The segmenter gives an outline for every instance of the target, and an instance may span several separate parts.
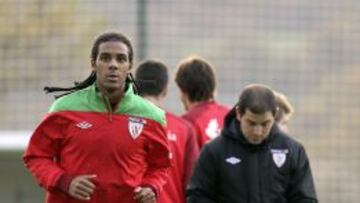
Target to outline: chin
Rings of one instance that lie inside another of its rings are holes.
[[[107,85],[103,87],[107,90],[105,91],[111,92],[121,89],[121,86],[119,85]]]
[[[250,140],[252,141],[248,141],[252,144],[257,145],[262,143],[264,141],[262,140]]]

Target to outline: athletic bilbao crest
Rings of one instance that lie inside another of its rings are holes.
[[[272,157],[274,162],[278,168],[281,168],[284,164],[286,160],[286,154],[288,153],[288,149],[271,149]]]
[[[134,140],[140,135],[143,129],[145,123],[147,122],[144,119],[132,117],[129,117],[128,122],[129,120],[128,126],[129,132],[131,136]]]

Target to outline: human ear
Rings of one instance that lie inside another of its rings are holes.
[[[235,107],[236,118],[240,123],[241,117],[240,111],[238,106]]]
[[[93,71],[96,71],[96,61],[95,60],[91,60],[91,67]]]
[[[168,92],[168,88],[167,87],[165,88],[164,89],[161,94],[164,98],[166,96]]]

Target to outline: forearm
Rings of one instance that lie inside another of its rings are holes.
[[[48,190],[53,190],[57,188],[58,188],[58,182],[60,178],[64,173],[64,171],[55,164],[51,159],[46,158],[30,157],[26,157],[25,155],[24,160],[25,164],[31,173],[35,178],[41,187],[42,187]]]
[[[154,191],[157,197],[158,196],[162,190],[163,186],[164,186],[168,179],[168,168],[161,168],[157,169],[149,169],[146,173],[141,184],[141,186],[144,186],[149,187],[154,190]]]

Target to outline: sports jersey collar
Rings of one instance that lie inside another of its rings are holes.
[[[132,97],[135,95],[132,85],[130,84],[131,85],[127,85],[125,92],[118,105],[117,106],[116,111],[115,109],[114,113],[119,113],[123,112],[122,110],[131,104]],[[105,96],[99,90],[96,85],[97,84],[93,84],[91,87],[91,92],[96,98],[96,102],[99,103],[104,103],[104,98]]]
[[[215,100],[211,99],[213,100],[205,101],[203,101],[196,104],[192,106],[189,110],[191,110],[204,107],[205,106],[215,104]]]

